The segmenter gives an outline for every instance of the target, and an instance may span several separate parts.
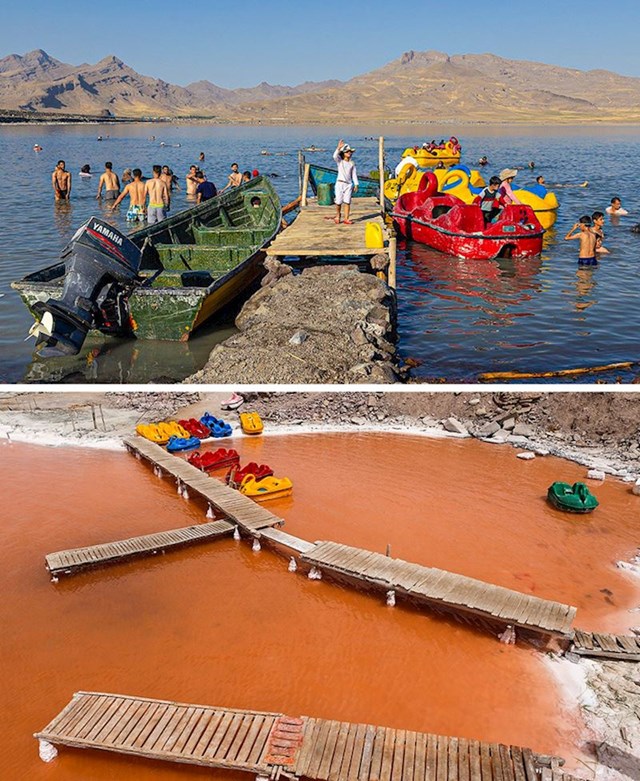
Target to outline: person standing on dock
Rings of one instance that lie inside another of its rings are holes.
[[[95,199],[101,199],[103,186],[105,189],[105,200],[116,200],[120,193],[120,183],[117,174],[112,171],[112,162],[105,162],[105,172],[100,176],[98,191]]]
[[[338,173],[335,188],[335,195],[336,215],[333,221],[337,224],[341,223],[342,211],[342,207],[344,204],[344,224],[349,225],[353,224],[349,218],[350,214],[350,207],[352,194],[358,190],[359,183],[358,181],[355,163],[351,160],[355,150],[341,139],[340,139],[333,155],[334,160],[338,166]]]
[[[145,183],[145,191],[149,198],[147,213],[147,220],[148,224],[153,224],[161,221],[166,218],[170,202],[170,197],[169,190],[166,183],[161,177],[162,169],[160,165],[153,165],[153,178],[149,180]]]
[[[142,180],[142,171],[139,168],[133,169],[133,181],[126,185],[123,191],[119,196],[111,207],[112,212],[128,194],[130,198],[130,205],[126,217],[127,221],[132,222],[143,222],[145,218],[146,189],[145,184]]]
[[[65,169],[65,160],[59,160],[52,174],[52,184],[54,192],[55,201],[69,200],[71,192],[71,173]]]

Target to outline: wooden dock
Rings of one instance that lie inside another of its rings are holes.
[[[327,781],[540,781],[539,772],[550,781],[572,781],[558,769],[558,761],[536,755],[530,749],[369,725],[272,713],[203,706],[104,693],[78,692],[64,709],[35,737],[54,745],[98,749],[153,759],[250,772],[275,781],[281,776]]]
[[[388,279],[390,286],[395,287],[396,238],[393,229],[387,226],[382,217],[379,202],[374,198],[365,197],[352,199],[350,217],[353,221],[353,225],[335,224],[333,220],[335,213],[335,206],[319,206],[314,198],[305,203],[304,199],[297,217],[287,228],[277,235],[266,251],[268,256],[280,258],[289,257],[302,259],[328,257],[334,260],[362,258],[366,259],[380,254],[386,256],[388,263]],[[365,243],[365,226],[367,222],[373,222],[379,225],[382,230],[384,239],[384,248],[378,249],[367,247]]]
[[[46,567],[54,578],[63,575],[70,575],[87,568],[117,563],[131,558],[152,555],[160,552],[198,543],[207,542],[218,537],[232,534],[234,525],[222,520],[211,522],[102,544],[51,553],[45,557]]]
[[[632,662],[640,662],[640,637],[632,635],[615,635],[586,632],[576,628],[572,643],[569,650],[573,653],[582,656]]]
[[[315,543],[314,549],[300,555],[303,562],[322,570],[328,570],[351,579],[414,599],[430,607],[488,623],[492,626],[511,626],[547,636],[567,638],[572,634],[571,624],[577,611],[574,607],[522,593],[457,574],[408,562],[382,554],[327,541]]]
[[[192,493],[201,497],[224,516],[247,533],[252,534],[262,529],[283,524],[284,520],[276,516],[249,498],[196,468],[183,459],[173,455],[157,444],[137,435],[123,440],[128,450],[142,457],[183,484]]]

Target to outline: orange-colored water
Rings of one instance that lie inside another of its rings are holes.
[[[172,528],[204,520],[203,506],[179,498],[171,481],[156,478],[148,466],[123,453],[0,445],[5,483],[5,517],[0,530],[3,596],[0,606],[0,701],[3,712],[0,778],[57,781],[70,780],[211,778],[207,770],[65,748],[50,766],[39,761],[33,733],[50,721],[77,689],[116,692],[188,702],[304,714],[527,745],[539,751],[579,757],[582,727],[576,706],[563,695],[541,654],[524,646],[505,647],[490,636],[448,620],[400,606],[388,609],[379,597],[287,572],[287,561],[269,550],[254,554],[248,544],[227,539],[148,559],[85,573],[51,584],[42,561],[47,552]],[[579,518],[558,513],[544,502],[547,485],[554,479],[572,481],[583,476],[585,469],[553,458],[521,463],[511,449],[476,443],[397,436],[342,434],[234,440],[244,459],[266,462],[294,480],[294,496],[270,504],[287,521],[285,530],[311,540],[330,539],[383,551],[389,542],[394,555],[577,605],[578,627],[626,631],[638,592],[632,577],[615,568],[614,561],[632,555],[638,540],[633,527],[638,501],[625,485],[610,479],[595,491],[603,504],[591,517]]]

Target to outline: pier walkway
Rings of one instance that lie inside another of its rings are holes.
[[[313,548],[301,555],[301,560],[312,566],[407,596],[433,608],[454,612],[460,616],[484,620],[493,625],[509,625],[539,634],[566,638],[572,634],[571,625],[576,613],[576,608],[480,581],[469,577],[392,558],[382,554],[323,540],[315,544]]]
[[[570,649],[572,653],[582,656],[632,662],[640,662],[640,637],[632,635],[616,635],[592,633],[576,629]]]
[[[70,575],[87,568],[116,563],[135,557],[148,555],[192,544],[206,542],[218,537],[231,534],[234,529],[234,525],[222,520],[200,524],[190,526],[113,542],[51,553],[45,557],[46,567],[54,578],[63,575]]]
[[[551,781],[573,781],[558,768],[558,760],[537,756],[530,749],[369,725],[272,713],[185,704],[137,697],[91,692],[78,692],[64,709],[35,737],[54,745],[98,749],[153,759],[250,772],[275,781],[282,775],[321,781],[540,781],[539,771]]]
[[[262,529],[283,524],[284,520],[278,517],[238,491],[227,486],[191,465],[184,459],[169,453],[162,447],[138,435],[123,440],[125,446],[132,452],[142,457],[164,472],[171,475],[194,493],[200,496],[229,520],[246,532],[252,534]]]
[[[369,258],[380,254],[385,255],[389,263],[389,284],[395,288],[396,237],[394,232],[385,223],[381,215],[379,202],[373,196],[352,199],[350,217],[354,225],[334,224],[335,206],[319,206],[316,200],[312,199],[302,205],[299,214],[289,226],[277,235],[266,251],[268,256],[280,258],[287,257],[307,258],[330,257],[334,259]],[[384,248],[378,249],[367,247],[365,243],[365,226],[367,222],[375,222],[381,227],[384,240]]]

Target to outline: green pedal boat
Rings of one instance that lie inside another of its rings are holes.
[[[93,327],[114,336],[164,340],[187,340],[194,330],[245,291],[263,274],[264,249],[280,229],[282,217],[280,200],[268,179],[257,177],[249,182],[192,208],[177,213],[161,222],[136,230],[127,237],[141,252],[137,284],[126,295],[126,317],[120,318],[122,328],[103,330],[98,324]],[[65,262],[58,263],[28,275],[12,284],[37,320],[37,303],[61,298],[65,281]]]
[[[557,481],[549,487],[547,496],[549,501],[557,508],[564,511],[576,513],[588,513],[593,511],[599,504],[597,498],[592,494],[584,483],[577,482],[572,485],[563,482]]]

